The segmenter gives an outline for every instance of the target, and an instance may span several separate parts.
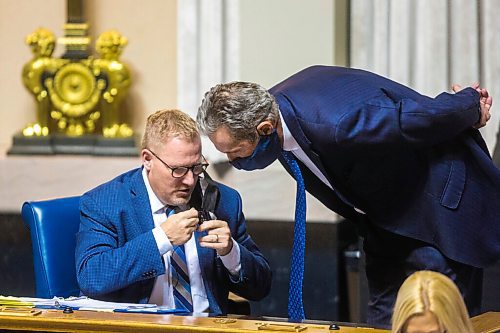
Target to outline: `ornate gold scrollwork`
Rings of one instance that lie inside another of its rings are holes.
[[[22,74],[23,82],[27,89],[34,95],[37,104],[36,123],[28,124],[23,130],[23,135],[28,136],[45,136],[49,134],[49,115],[51,106],[47,90],[44,86],[42,80],[43,75],[47,72],[56,71],[55,59],[51,58],[53,52],[55,47],[55,37],[53,33],[43,28],[39,28],[31,34],[26,37],[26,42],[31,48],[33,55],[33,59],[24,65]]]
[[[105,86],[104,80],[96,80],[89,68],[80,63],[71,63],[62,67],[57,73],[53,79],[49,78],[45,81],[50,97],[51,101],[57,109],[70,118],[76,118],[84,116],[96,106],[100,98],[100,95]]]
[[[26,42],[31,46],[34,58],[23,67],[23,81],[28,90],[34,95],[37,105],[37,123],[29,124],[23,131],[24,136],[42,136],[57,132],[72,136],[96,133],[99,130],[104,137],[129,137],[133,135],[132,129],[122,121],[119,106],[130,85],[130,74],[127,68],[118,58],[127,42],[126,38],[116,31],[109,31],[102,34],[96,44],[96,48],[101,58],[73,59],[64,59],[52,58],[55,42],[55,37],[51,32],[41,27],[28,36]]]
[[[96,50],[100,58],[94,60],[93,65],[96,73],[104,73],[107,77],[108,84],[103,94],[100,103],[100,108],[102,112],[103,134],[106,137],[130,137],[133,133],[132,129],[126,124],[119,121],[120,115],[118,107],[127,92],[131,82],[130,73],[127,67],[118,60],[124,48],[128,43],[127,39],[114,29],[101,34],[96,42]]]

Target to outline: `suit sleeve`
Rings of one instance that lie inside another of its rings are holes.
[[[83,195],[80,202],[81,219],[80,228],[77,234],[76,259],[76,266],[77,278],[80,288],[85,295],[93,297],[121,289],[137,282],[164,274],[165,269],[151,230],[125,242],[119,241],[125,238],[121,222],[106,215],[101,208],[90,195]]]
[[[268,295],[271,287],[272,277],[272,273],[268,263],[250,236],[247,232],[245,219],[242,211],[241,196],[235,191],[237,198],[237,220],[235,226],[232,231],[232,236],[240,246],[241,267],[239,279],[229,279],[229,290],[240,296],[250,300],[256,301],[261,299]]]
[[[337,123],[335,134],[335,141],[340,145],[354,149],[364,147],[380,148],[385,149],[399,145],[432,146],[452,139],[471,127],[479,120],[479,94],[471,87],[454,94],[443,93],[434,98],[419,95],[412,98],[405,97],[386,89],[381,90],[382,94],[364,103],[361,107],[352,109],[344,113]]]

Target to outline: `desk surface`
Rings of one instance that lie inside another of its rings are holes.
[[[313,323],[296,324],[285,322],[262,320],[252,320],[228,317],[220,318],[146,314],[115,313],[82,311],[75,311],[69,315],[57,310],[41,310],[39,314],[32,316],[0,315],[0,329],[26,331],[65,332],[178,332],[225,332],[230,333],[257,332],[284,332],[331,333],[337,330],[330,330],[329,324]],[[500,312],[489,312],[471,319],[476,333],[486,333],[497,332],[500,328]],[[364,327],[356,327],[340,326],[340,332],[349,333],[353,332],[388,333],[389,331]]]
[[[482,314],[472,318],[472,324],[476,333],[491,333],[500,332],[500,312],[489,312]]]
[[[235,318],[199,317],[166,315],[146,314],[114,313],[83,311],[75,311],[70,314],[65,314],[61,311],[55,310],[42,310],[40,314],[33,316],[0,315],[0,329],[25,331],[74,332],[226,332],[230,333],[255,332],[292,332],[323,333],[332,332],[327,324],[296,324],[292,323],[262,320],[251,320]],[[348,333],[353,332],[388,333],[384,330],[341,326],[340,331]]]

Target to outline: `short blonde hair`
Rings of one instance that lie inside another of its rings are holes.
[[[450,333],[460,332],[463,333],[473,333],[472,327],[467,310],[459,290],[453,281],[449,278],[441,273],[430,271],[417,271],[408,277],[402,285],[398,292],[392,319],[392,332],[397,333],[405,333],[407,323],[410,318],[416,315],[423,315],[425,312],[429,311],[435,315],[441,328]]]
[[[180,110],[174,109],[166,110],[160,110],[148,116],[144,133],[142,140],[141,148],[144,149],[156,148],[160,145],[166,142],[169,138],[178,137],[184,138],[189,140],[193,140],[199,136],[195,121],[188,115]]]

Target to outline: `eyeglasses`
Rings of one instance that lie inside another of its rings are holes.
[[[196,164],[192,166],[188,167],[187,166],[173,167],[170,166],[154,153],[152,150],[148,149],[152,154],[168,168],[171,170],[172,177],[177,178],[181,178],[185,176],[188,172],[190,170],[192,171],[194,176],[198,176],[199,175],[205,171],[209,164],[208,164],[203,156],[202,157],[205,162],[205,163]]]

